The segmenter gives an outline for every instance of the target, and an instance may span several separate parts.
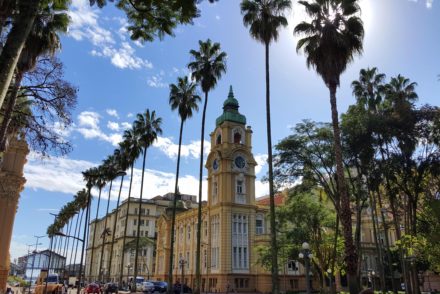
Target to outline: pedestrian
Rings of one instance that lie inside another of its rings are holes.
[[[6,294],[14,294],[14,291],[9,287],[8,287],[5,293]]]
[[[230,291],[230,283],[231,282],[227,281],[226,292],[226,294],[228,294]]]

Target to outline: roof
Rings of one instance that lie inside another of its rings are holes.
[[[284,205],[285,201],[286,203],[286,198],[284,194],[282,193],[276,193],[275,196],[274,201],[275,199],[275,206],[279,206]],[[267,195],[256,199],[256,201],[258,205],[269,206],[270,204],[270,200],[269,195]]]
[[[216,120],[216,126],[220,126],[223,122],[227,121],[234,122],[246,125],[246,117],[238,112],[239,104],[237,98],[236,100],[233,93],[232,86],[230,86],[228,97],[224,102],[223,105],[223,114],[219,116]]]

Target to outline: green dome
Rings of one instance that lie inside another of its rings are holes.
[[[228,97],[224,102],[223,105],[223,114],[216,119],[216,126],[220,126],[223,122],[228,121],[234,122],[246,125],[246,117],[238,112],[239,104],[237,98],[236,100],[233,93],[232,86],[230,86]]]

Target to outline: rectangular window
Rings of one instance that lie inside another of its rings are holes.
[[[134,219],[133,221],[133,225],[135,225],[136,227],[137,223],[137,219]]]
[[[233,269],[245,270],[249,268],[249,260],[248,239],[248,224],[247,222],[248,218],[246,215],[238,214],[233,214],[232,217],[232,265]]]
[[[236,190],[237,194],[243,194],[243,181],[241,180],[237,180],[236,186]]]
[[[188,270],[190,267],[190,260],[191,262],[190,258],[190,254],[188,251],[186,254],[186,266]]]
[[[133,230],[133,236],[136,236],[136,230]]]
[[[136,207],[134,210],[134,214],[138,214],[138,209]]]

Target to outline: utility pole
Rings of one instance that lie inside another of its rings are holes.
[[[33,252],[34,255],[33,256],[32,262],[31,273],[29,281],[29,286],[28,293],[31,294],[31,290],[33,274],[33,270],[35,265],[35,260],[37,252],[38,246],[38,245],[42,245],[42,243],[39,243],[39,239],[45,237],[44,235],[42,236],[34,236],[36,239],[35,248]]]

